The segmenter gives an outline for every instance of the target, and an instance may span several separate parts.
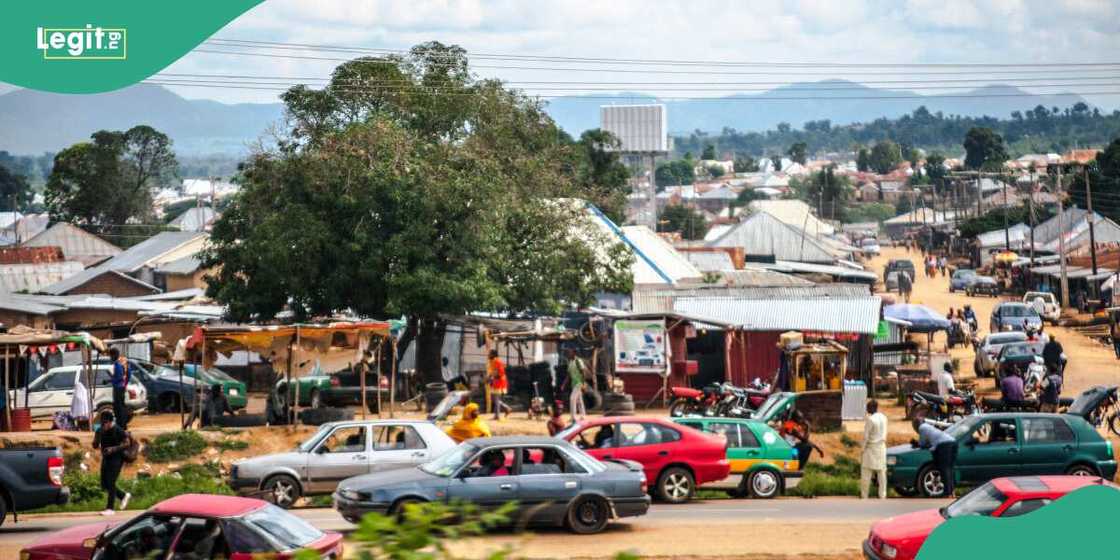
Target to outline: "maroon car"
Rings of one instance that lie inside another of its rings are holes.
[[[262,500],[230,496],[186,494],[160,502],[139,516],[120,524],[102,522],[75,526],[54,533],[39,540],[21,551],[21,560],[123,560],[129,558],[227,558],[231,560],[249,560],[263,556],[279,559],[290,558],[299,549],[313,549],[325,558],[342,558],[342,536],[338,533],[321,531],[295,515]]]
[[[697,486],[722,480],[729,476],[731,466],[726,456],[728,442],[724,437],[707,433],[660,418],[650,417],[603,417],[581,421],[558,433],[557,437],[569,441],[597,459],[626,459],[642,464],[647,480],[654,483],[652,490],[658,498],[671,503],[680,503],[690,500]]]

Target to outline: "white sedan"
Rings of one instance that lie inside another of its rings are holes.
[[[69,411],[73,399],[76,375],[84,366],[64,366],[51,369],[31,382],[25,395],[24,389],[16,389],[11,392],[14,407],[28,406],[33,418],[52,417],[56,412]],[[94,365],[95,383],[91,408],[95,415],[99,409],[112,408],[111,365]],[[133,412],[145,409],[147,405],[147,393],[143,385],[134,376],[128,384],[126,392],[126,404]]]

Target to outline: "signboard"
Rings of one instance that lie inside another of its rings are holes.
[[[663,321],[631,321],[621,320],[614,322],[615,372],[620,373],[638,372],[664,374],[667,370],[667,337]]]

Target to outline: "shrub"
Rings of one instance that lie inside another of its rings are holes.
[[[130,509],[146,509],[159,502],[181,494],[194,493],[232,495],[232,491],[220,476],[215,465],[211,464],[203,465],[192,464],[185,466],[175,473],[143,478],[125,479],[118,482],[118,487],[133,495],[129,505]],[[101,489],[99,472],[66,471],[63,482],[71,489],[71,502],[61,506],[52,506],[34,511],[38,513],[96,511],[104,508],[107,494]]]
[[[145,454],[150,461],[156,463],[163,463],[188,459],[201,453],[207,446],[206,440],[196,431],[183,431],[160,434],[145,446]]]
[[[859,446],[859,442],[858,442],[853,439],[847,434],[842,434],[840,437],[840,443],[846,448],[851,449]]]
[[[846,455],[837,455],[832,464],[809,463],[805,468],[803,477],[798,486],[787,491],[787,495],[805,497],[828,496],[853,496],[859,494],[860,465],[858,461]]]
[[[221,451],[238,451],[247,449],[249,447],[249,443],[245,441],[233,439],[223,439],[214,446]]]

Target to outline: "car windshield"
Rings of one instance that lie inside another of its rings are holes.
[[[467,444],[461,444],[461,445],[446,452],[442,455],[427,463],[420,465],[420,469],[432,475],[443,477],[449,477],[460,469],[463,465],[467,464],[477,451],[475,446]]]
[[[302,452],[309,452],[318,442],[323,436],[327,432],[334,428],[330,425],[322,425],[317,432],[316,432],[309,438],[297,446],[297,449]]]
[[[1019,332],[1012,333],[1006,333],[988,336],[988,346],[1001,345],[1016,342],[1022,342],[1026,341],[1026,337],[1025,333]]]
[[[988,482],[957,500],[945,508],[942,513],[947,518],[952,518],[968,516],[989,516],[1005,502],[1006,498],[992,483]]]
[[[965,269],[961,270],[954,271],[953,278],[962,278],[975,277],[976,273],[974,270]]]
[[[290,549],[301,548],[323,537],[323,533],[303,519],[292,514],[274,505],[270,504],[246,515],[242,520],[246,523],[255,527]]]
[[[1024,317],[1037,316],[1037,312],[1032,308],[1022,305],[1015,305],[1011,306],[1004,306],[1000,311],[1001,315],[1005,317]]]
[[[1019,342],[1005,345],[1002,350],[1004,357],[1013,358],[1033,355],[1032,347],[1028,344],[1024,342]]]
[[[971,433],[977,422],[977,418],[966,418],[947,428],[944,432],[955,439],[960,439],[964,436]]]

